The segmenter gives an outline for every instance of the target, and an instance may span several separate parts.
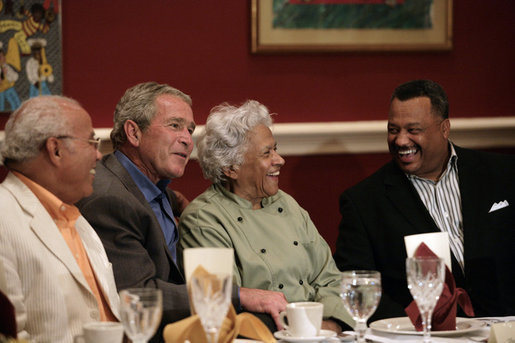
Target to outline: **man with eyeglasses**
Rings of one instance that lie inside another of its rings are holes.
[[[74,100],[59,96],[41,96],[25,101],[10,117],[6,125],[4,141],[0,150],[1,158],[9,173],[0,187],[0,261],[4,273],[5,287],[4,291],[15,307],[18,337],[37,342],[73,342],[74,336],[81,334],[83,324],[92,321],[118,321],[119,300],[111,266],[99,237],[73,204],[92,193],[96,163],[101,157],[89,114]]]
[[[450,128],[448,97],[441,86],[431,80],[414,80],[398,86],[391,96],[387,130],[387,139],[392,160],[375,173],[343,193],[340,199],[341,220],[334,258],[340,270],[361,269],[377,270],[381,272],[383,290],[379,307],[371,320],[405,316],[405,308],[412,300],[406,281],[404,235],[434,232],[448,232],[452,259],[452,270],[457,286],[466,290],[471,299],[476,316],[502,316],[515,314],[515,248],[515,156],[476,151],[459,147],[449,140]]]

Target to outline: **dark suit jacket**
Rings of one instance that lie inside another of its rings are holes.
[[[157,287],[163,291],[163,323],[173,322],[186,317],[190,315],[189,303],[183,276],[175,264],[167,247],[164,235],[152,209],[129,174],[114,155],[110,154],[106,156],[97,164],[94,182],[94,191],[92,195],[82,200],[77,204],[82,214],[96,231],[101,239],[109,259],[113,265],[113,270],[118,290],[133,287]]]
[[[157,287],[163,291],[163,314],[161,330],[156,335],[153,340],[158,340],[162,329],[165,324],[182,319],[190,315],[189,301],[183,276],[174,262],[166,244],[165,238],[158,221],[152,209],[130,175],[114,155],[110,154],[105,156],[97,165],[94,181],[94,191],[92,195],[82,200],[77,204],[82,214],[96,231],[101,239],[109,259],[113,265],[113,270],[118,290],[133,287]],[[233,303],[237,309],[240,303],[237,296],[237,290],[233,290]],[[173,205],[173,192],[169,191],[169,199]]]
[[[515,156],[490,154],[455,147],[458,157],[458,170],[463,214],[465,273],[464,276],[454,256],[452,270],[458,286],[464,288],[471,297],[476,316],[515,315],[515,293],[512,288],[515,282]],[[362,269],[377,270],[381,272],[383,292],[381,302],[372,320],[406,315],[403,309],[413,300],[407,288],[405,268],[406,253],[403,236],[414,234],[440,231],[431,217],[408,178],[394,163],[390,162],[368,178],[345,191],[340,198],[340,211],[342,215],[334,258],[340,270]],[[489,213],[493,203],[508,200],[508,207]]]

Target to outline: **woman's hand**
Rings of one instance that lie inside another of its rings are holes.
[[[243,309],[250,312],[267,313],[272,317],[279,331],[284,328],[283,327],[279,320],[279,313],[285,310],[288,303],[283,293],[279,292],[257,289],[245,288],[241,287],[240,290],[240,302]]]

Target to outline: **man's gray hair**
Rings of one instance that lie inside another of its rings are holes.
[[[127,120],[133,120],[143,132],[150,124],[151,121],[157,113],[155,103],[156,98],[160,95],[167,94],[175,96],[181,99],[192,107],[192,102],[190,96],[166,84],[160,84],[156,82],[147,82],[138,84],[128,89],[117,104],[114,114],[114,124],[113,129],[110,135],[111,141],[114,149],[118,149],[126,142],[127,138],[124,128],[124,125]]]
[[[244,161],[244,156],[248,148],[249,132],[261,124],[271,128],[272,122],[272,118],[267,108],[258,102],[253,100],[248,100],[238,108],[225,103],[215,107],[211,111],[206,123],[205,129],[201,134],[198,140],[197,146],[199,163],[203,171],[204,177],[214,183],[223,183],[228,180],[224,173],[224,168],[235,167],[242,165]]]
[[[60,100],[75,104],[80,106],[76,100],[62,96],[38,96],[24,101],[18,109],[12,113],[5,126],[5,135],[4,140],[0,148],[1,161],[6,165],[11,161],[16,162],[22,162],[30,160],[37,156],[48,138],[68,134],[71,127],[71,123],[58,102]]]

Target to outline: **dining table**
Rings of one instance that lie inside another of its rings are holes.
[[[515,322],[515,316],[506,316],[504,317],[459,318],[457,318],[457,331],[436,332],[432,332],[431,339],[432,343],[468,343],[487,342],[490,335],[491,326],[495,323],[506,322]],[[408,329],[405,322],[409,318],[404,317],[400,318],[393,318],[375,322],[370,324],[365,335],[367,343],[394,343],[398,342],[407,343],[419,343],[423,341],[423,337],[421,332],[416,332],[412,326]],[[328,337],[311,341],[302,338],[298,339],[293,338],[285,340],[281,339],[277,340],[278,343],[304,343],[314,342],[327,343],[354,342],[354,331],[345,331],[341,335],[333,337]],[[234,343],[259,343],[260,341],[244,339],[237,339]],[[394,325],[399,322],[402,325]]]

